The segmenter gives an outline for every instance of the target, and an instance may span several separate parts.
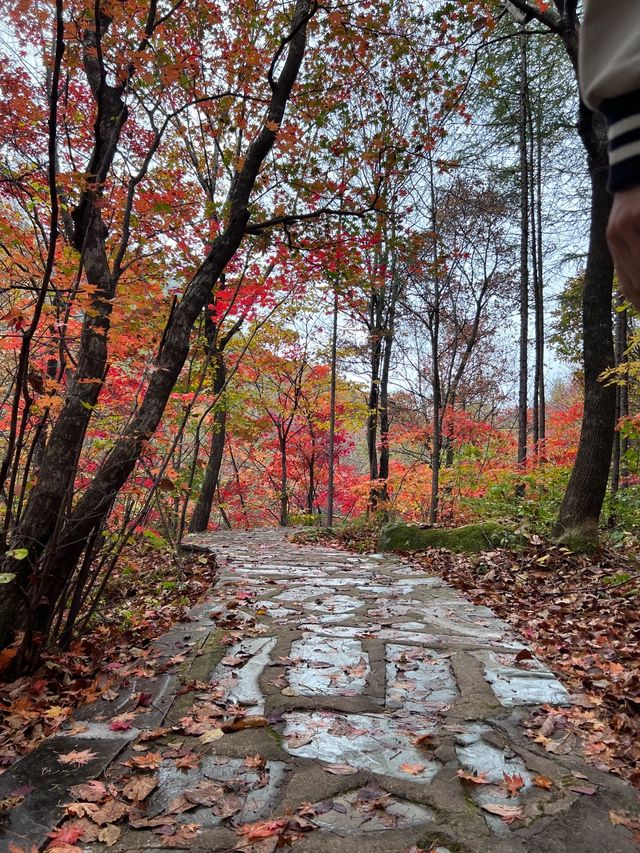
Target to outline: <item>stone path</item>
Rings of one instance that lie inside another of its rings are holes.
[[[637,794],[615,777],[587,766],[559,740],[556,755],[524,737],[519,721],[538,703],[565,704],[570,700],[564,688],[489,609],[473,605],[448,586],[390,555],[355,556],[327,548],[292,545],[280,531],[251,531],[189,537],[190,546],[216,551],[223,577],[211,601],[193,611],[191,620],[160,640],[134,680],[117,693],[81,710],[71,731],[50,739],[0,777],[0,801],[17,793],[23,798],[0,827],[0,850],[42,843],[64,814],[61,804],[79,801],[62,827],[75,849],[91,852],[176,849],[270,853],[279,844],[292,844],[293,853],[401,853],[416,847],[441,852],[623,853],[639,849],[628,829],[611,823],[609,810],[637,812]],[[61,764],[60,758],[89,749],[92,757],[83,764]]]

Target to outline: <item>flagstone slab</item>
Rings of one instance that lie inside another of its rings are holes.
[[[286,669],[286,675],[290,689],[294,695],[309,696],[334,695],[357,695],[364,690],[370,670],[368,657],[363,651],[361,642],[349,639],[330,639],[307,636],[292,643],[290,657],[297,662]]]
[[[377,715],[293,712],[285,715],[286,724],[283,732],[285,749],[292,755],[319,760],[330,764],[347,765],[353,768],[405,780],[414,779],[426,784],[434,777],[440,768],[439,762],[428,757],[413,746],[412,742],[418,735],[435,731],[435,725],[432,719],[416,717],[409,720]]]

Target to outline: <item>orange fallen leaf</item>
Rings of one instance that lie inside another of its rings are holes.
[[[417,764],[405,763],[401,765],[399,769],[406,773],[410,775],[418,775],[424,771],[426,765]]]
[[[289,822],[289,818],[279,818],[245,825],[240,827],[238,831],[244,835],[247,840],[254,840],[264,838],[268,838],[275,835],[279,835]]]
[[[151,752],[143,755],[133,757],[124,764],[142,769],[154,770],[159,768],[162,760],[162,757],[160,753],[155,753]]]
[[[481,772],[475,774],[471,772],[466,771],[460,768],[457,772],[458,777],[464,781],[470,782],[476,784],[482,785],[483,784],[491,784],[490,780],[487,779],[485,773]]]
[[[550,778],[543,775],[536,775],[533,779],[533,784],[538,787],[548,790],[552,789],[554,784]]]

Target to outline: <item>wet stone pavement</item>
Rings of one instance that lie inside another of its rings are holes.
[[[391,555],[353,555],[325,547],[292,545],[280,530],[190,535],[187,546],[216,552],[222,577],[210,600],[192,611],[192,618],[155,643],[153,667],[141,662],[139,675],[119,691],[76,713],[71,730],[51,739],[0,776],[0,800],[20,791],[23,798],[0,827],[0,851],[43,844],[56,825],[60,847],[92,853],[167,850],[269,852],[289,844],[294,853],[400,853],[417,849],[442,853],[535,851],[541,853],[622,853],[640,849],[627,829],[610,821],[610,810],[638,812],[635,792],[615,777],[583,764],[576,748],[551,753],[525,736],[520,724],[537,704],[560,705],[571,702],[566,690],[489,609],[475,606],[441,581]],[[74,764],[59,761],[70,753],[85,756]]]

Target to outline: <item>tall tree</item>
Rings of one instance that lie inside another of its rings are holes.
[[[602,382],[601,375],[614,365],[611,307],[613,284],[613,266],[606,239],[606,231],[612,200],[607,188],[608,173],[607,130],[603,116],[588,109],[580,97],[578,120],[578,133],[586,155],[591,187],[589,244],[586,262],[582,303],[583,309],[584,412],[577,456],[558,516],[555,533],[560,536],[577,534],[592,537],[596,532],[607,487],[613,443],[616,408],[616,388]],[[577,85],[578,54],[580,31],[578,0],[555,0],[553,7],[544,8],[526,0],[511,0],[511,5],[529,18],[535,20],[561,41],[572,68]]]

